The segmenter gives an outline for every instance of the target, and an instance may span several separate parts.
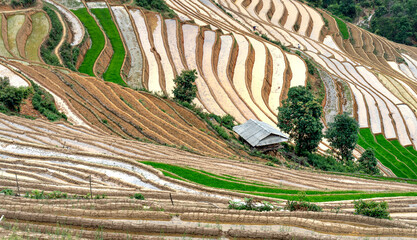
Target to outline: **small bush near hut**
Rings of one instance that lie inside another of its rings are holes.
[[[387,219],[391,219],[390,218],[388,210],[388,206],[387,202],[381,202],[369,201],[357,200],[359,201],[354,201],[354,207],[355,211],[354,214],[358,215],[362,215],[375,218]]]

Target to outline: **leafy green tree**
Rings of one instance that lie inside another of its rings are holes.
[[[197,79],[197,74],[196,70],[191,70],[185,71],[184,69],[181,74],[174,79],[175,87],[173,91],[174,97],[174,99],[179,100],[177,101],[191,103],[196,96],[197,88],[194,84],[196,79]]]
[[[18,88],[11,86],[8,78],[7,77],[3,78],[0,77],[0,104],[2,105],[11,111],[15,112],[19,112],[20,110],[20,106],[23,100],[26,99],[31,92],[31,88],[20,87]]]
[[[342,160],[347,161],[352,159],[352,152],[356,145],[358,138],[359,125],[355,119],[351,117],[346,113],[335,116],[334,122],[330,123],[328,128],[326,131],[325,136],[329,141],[332,148],[337,151]]]
[[[368,149],[361,155],[362,156],[358,159],[360,168],[366,173],[369,174],[379,174],[380,172],[378,168],[377,169],[377,164],[378,162],[375,156],[373,149]]]
[[[386,219],[390,219],[390,215],[388,210],[388,206],[387,202],[381,202],[369,201],[357,200],[359,201],[354,201],[354,207],[355,211],[354,214],[358,215],[362,215],[377,218]]]
[[[296,153],[299,155],[306,155],[306,153],[314,151],[322,138],[322,133],[323,125],[320,120],[322,113],[322,108],[310,91],[309,91],[303,86],[289,88],[288,94],[288,98],[282,101],[282,106],[277,109],[279,110],[278,117],[278,127],[284,132],[289,134],[290,138],[294,140],[296,144]]]

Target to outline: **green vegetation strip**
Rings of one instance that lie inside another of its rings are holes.
[[[103,77],[106,81],[110,81],[121,85],[126,86],[126,84],[121,77],[120,72],[124,61],[125,55],[125,50],[117,28],[113,22],[111,14],[107,8],[101,8],[99,9],[91,9],[91,12],[96,16],[104,30],[110,41],[113,49],[114,53],[111,60],[109,65],[106,71],[103,75]]]
[[[228,181],[219,179],[223,177],[210,173],[209,175],[193,170],[186,168],[168,164],[153,162],[148,162],[146,161],[141,163],[149,165],[161,170],[165,176],[171,177],[177,179],[183,178],[189,181],[210,187],[231,190],[244,193],[261,196],[284,199],[293,200],[301,192],[298,190],[272,188],[260,186],[249,185],[238,182],[231,182],[232,178]],[[305,191],[307,198],[306,200],[314,202],[348,200],[381,197],[410,196],[417,196],[417,192],[404,192],[368,193],[357,191]]]
[[[349,33],[348,28],[345,22],[337,17],[333,16],[337,23],[339,29],[342,35],[343,39],[349,39]]]
[[[408,150],[403,147],[401,147],[399,151],[393,144],[385,139],[383,135],[375,137],[374,136],[369,128],[364,129],[360,129],[358,144],[362,147],[366,149],[371,148],[375,150],[375,155],[380,162],[385,166],[389,168],[397,177],[404,178],[417,179],[417,175],[411,170],[412,168],[416,169],[414,161],[404,156],[404,155],[400,153]],[[397,160],[400,159],[401,161]]]
[[[54,50],[62,38],[63,32],[63,27],[55,11],[53,11],[48,5],[44,5],[43,9],[47,14],[51,22],[51,28],[49,32],[49,36],[47,40],[44,42],[41,48],[41,56],[45,63],[49,65],[60,66],[60,63],[58,57],[54,54]]]
[[[80,66],[78,70],[83,73],[85,73],[91,76],[95,76],[93,70],[94,64],[96,60],[105,46],[105,40],[104,36],[102,32],[98,26],[95,20],[88,12],[86,8],[80,8],[82,9],[72,10],[75,15],[77,16],[86,28],[91,39],[92,43],[90,48],[85,55],[84,60]]]

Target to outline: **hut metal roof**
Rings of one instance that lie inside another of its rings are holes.
[[[245,123],[234,127],[233,130],[249,143],[251,146],[256,147],[270,145],[289,140],[288,139],[287,135],[281,132],[277,129],[273,127],[268,124],[254,119],[250,119]]]

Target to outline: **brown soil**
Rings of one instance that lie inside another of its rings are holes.
[[[298,12],[297,20],[296,21],[293,27],[294,31],[298,32],[299,28],[300,30],[301,25],[302,17],[300,12]]]
[[[284,82],[282,88],[280,99],[280,105],[282,101],[283,100],[287,98],[287,94],[290,87],[291,86],[292,72],[290,65],[287,58],[285,56],[285,62],[286,70],[284,76]]]
[[[246,85],[249,92],[252,96],[251,88],[251,85],[253,69],[255,58],[255,51],[250,43],[249,42],[249,47],[248,56],[246,62]]]
[[[36,118],[39,119],[47,120],[47,118],[34,108],[32,104],[32,100],[33,94],[31,94],[27,99],[23,100],[22,104],[21,105],[20,114],[25,115],[31,116]]]
[[[263,99],[263,101],[267,104],[265,105],[269,107],[269,97],[271,89],[272,83],[272,78],[273,70],[272,72],[273,66],[273,60],[270,52],[267,50],[266,62],[265,69],[265,78],[263,82],[262,90],[261,94]],[[269,109],[273,112],[275,112],[271,110],[273,109]]]
[[[4,41],[4,45],[8,52],[11,53],[9,46],[9,44],[7,34],[8,33],[7,28],[7,19],[5,15],[3,14],[1,14],[2,20],[2,26],[1,26],[3,41]]]
[[[252,1],[253,0],[245,0],[242,2],[242,6],[246,8],[249,6]]]
[[[28,15],[26,13],[25,17],[25,21],[20,29],[17,34],[16,41],[18,50],[21,57],[25,58],[26,56],[25,50],[26,42],[28,38],[32,31],[32,21]]]
[[[88,50],[91,46],[91,39],[88,37],[84,42],[79,48],[80,49],[78,59],[77,57],[76,68],[78,69],[84,60],[85,55]],[[70,32],[72,31],[68,31],[66,32]]]
[[[267,13],[268,18],[271,19],[272,19],[273,16],[275,12],[275,6],[274,1],[271,1],[270,8]]]
[[[239,46],[235,40],[232,48],[228,67],[227,75],[228,73],[228,79],[229,77],[230,81],[233,81],[234,73],[237,59],[239,51]],[[233,83],[232,86],[234,86]]]
[[[313,24],[314,24],[313,20],[310,15],[310,20],[308,24],[308,27],[306,32],[306,36],[310,36],[313,28]]]
[[[284,26],[287,20],[288,16],[288,14],[289,14],[287,9],[285,8],[284,7],[284,11],[282,16],[279,22],[281,26]]]
[[[263,5],[263,1],[259,1],[255,8],[255,11],[258,15],[259,13],[262,9]]]
[[[107,68],[110,63],[112,56],[114,52],[112,48],[111,44],[109,40],[104,33],[103,33],[106,39],[106,43],[104,48],[99,56],[96,60],[94,67],[94,69],[95,75],[96,73],[98,77],[102,77]]]

